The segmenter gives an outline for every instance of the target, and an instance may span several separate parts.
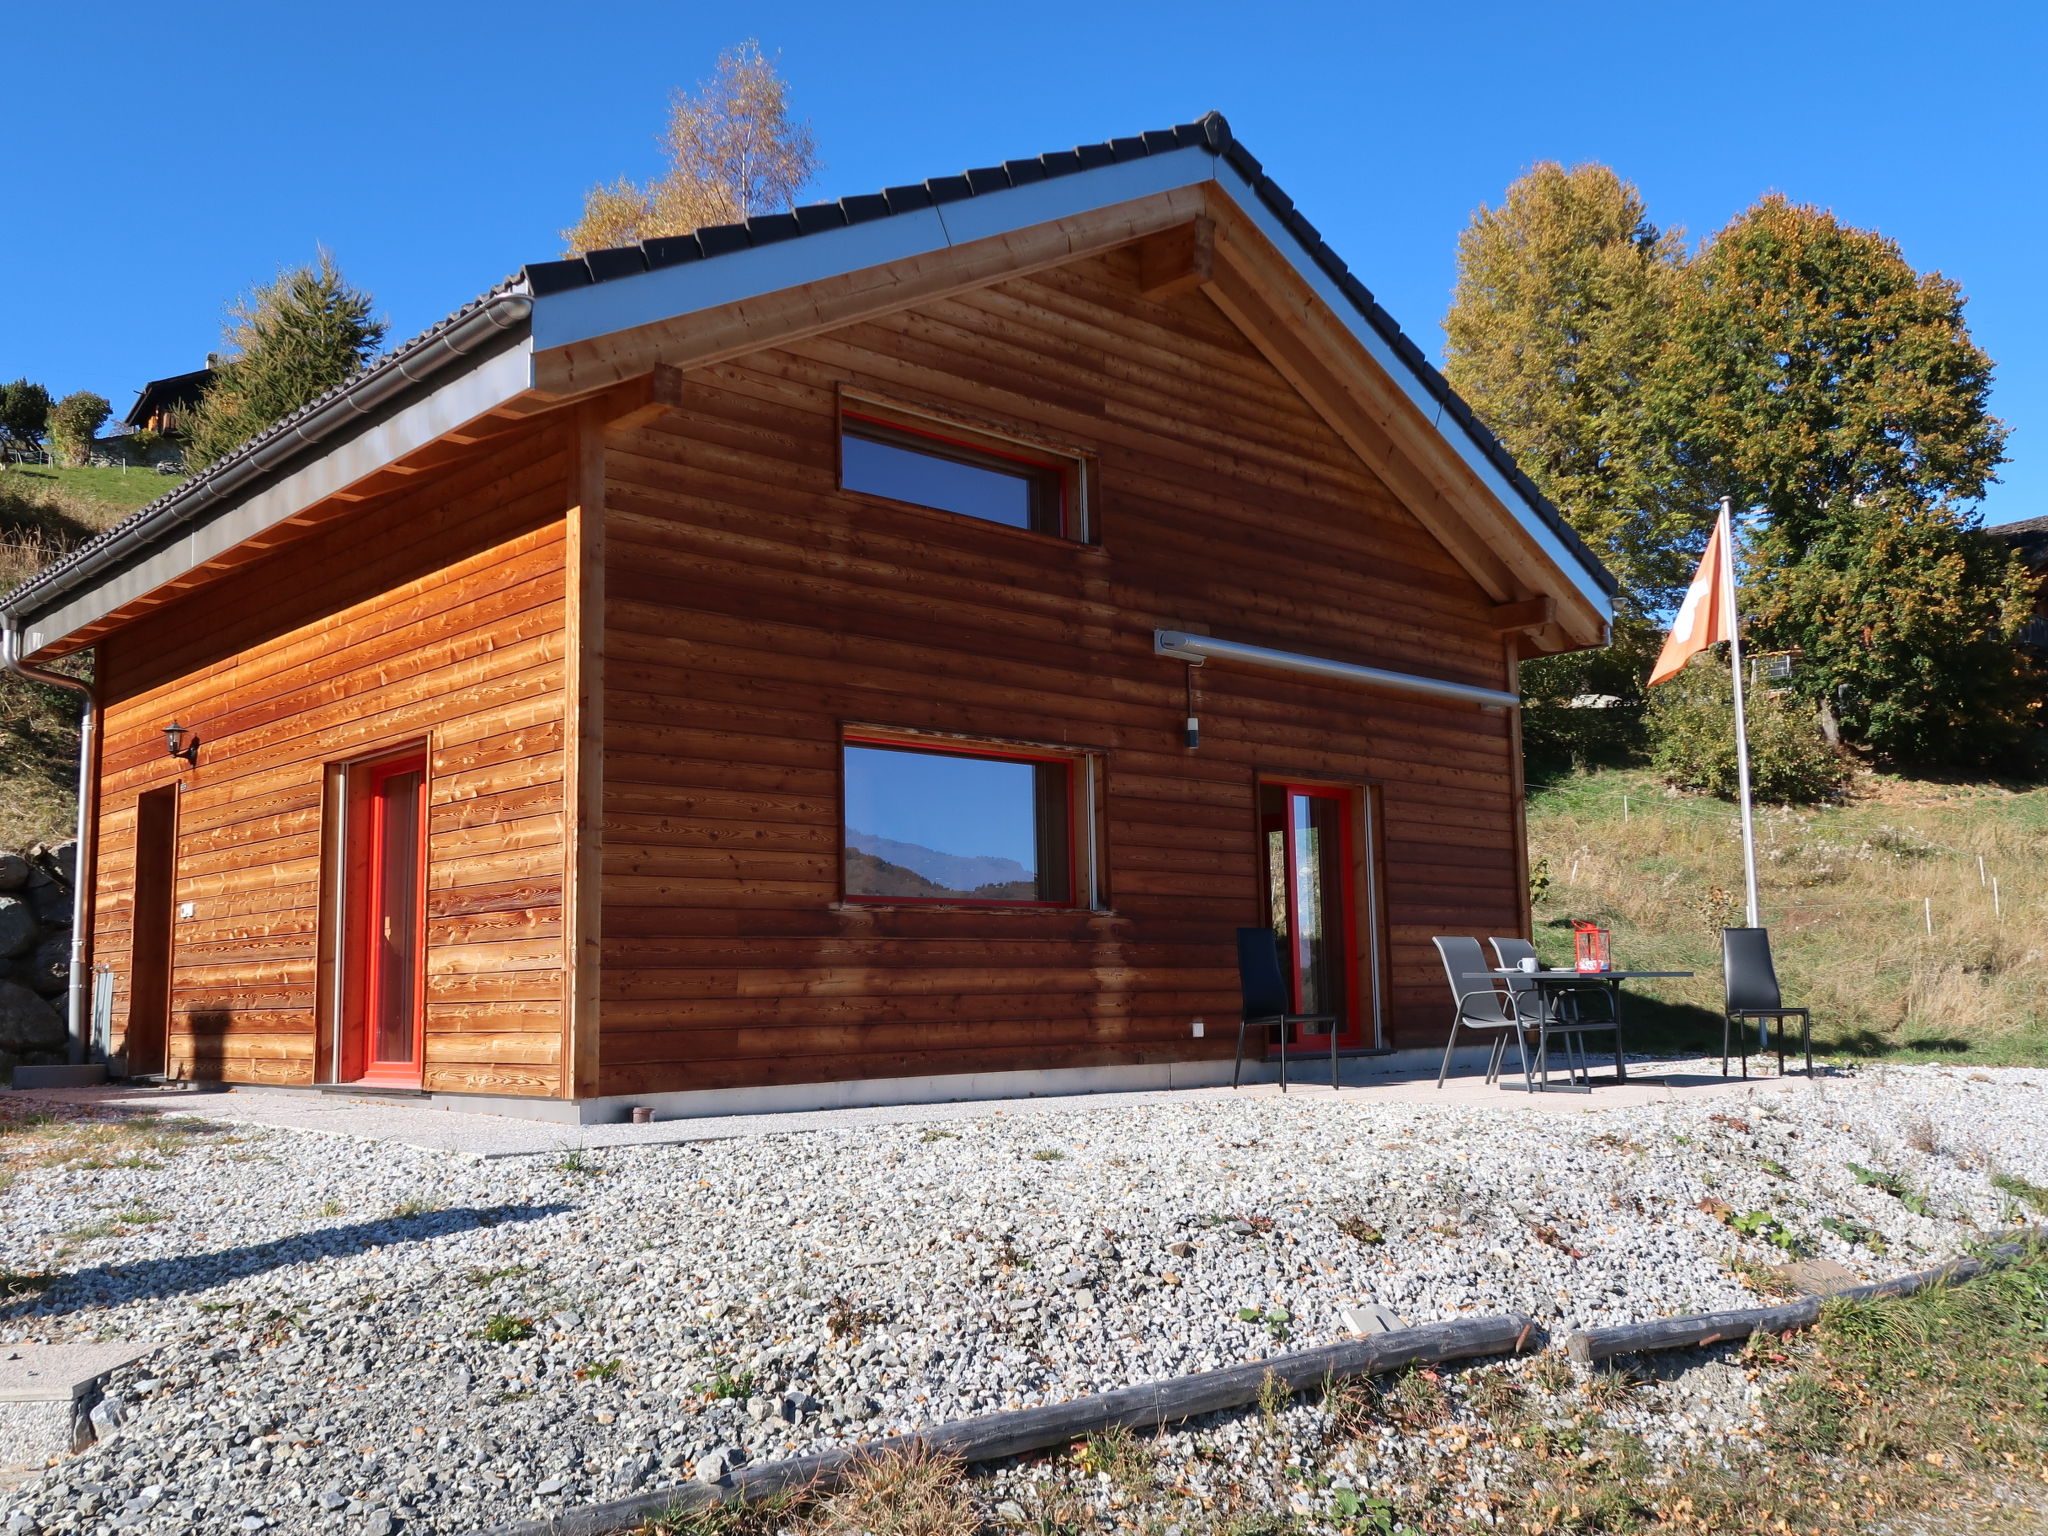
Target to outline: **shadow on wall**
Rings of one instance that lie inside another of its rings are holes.
[[[8,1321],[63,1314],[91,1307],[114,1306],[145,1299],[162,1299],[204,1291],[237,1279],[285,1267],[347,1257],[392,1244],[417,1242],[507,1223],[531,1221],[577,1209],[566,1203],[451,1208],[327,1228],[218,1252],[95,1267],[61,1275],[34,1301],[0,1309],[0,1318]]]
[[[185,1015],[185,1043],[188,1053],[182,1076],[197,1082],[211,1083],[226,1081],[227,1036],[233,1016],[225,1010],[200,1010]]]

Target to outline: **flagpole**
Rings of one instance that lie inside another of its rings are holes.
[[[1725,496],[1721,500],[1720,529],[1729,617],[1730,649],[1733,691],[1733,705],[1738,761],[1738,778],[1745,876],[1747,923],[1751,928],[1760,927],[1748,746],[1747,742],[1739,607],[1736,600],[1732,498]]]

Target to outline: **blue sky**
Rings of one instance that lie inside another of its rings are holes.
[[[1368,4],[966,5],[528,3],[364,0],[345,8],[192,2],[46,7],[8,69],[14,191],[0,213],[0,372],[102,392],[123,412],[142,381],[202,365],[230,296],[325,244],[388,311],[395,339],[419,330],[524,262],[552,257],[588,183],[652,171],[667,92],[707,75],[720,48],[754,34],[780,59],[827,162],[817,193],[859,191],[1186,120],[1215,106],[1408,330],[1436,354],[1461,225],[1533,160],[1605,160],[1642,186],[1658,221],[1704,235],[1771,188],[1894,236],[1912,261],[1962,282],[1975,334],[2000,365],[1993,407],[2015,428],[2008,465],[1984,507],[1993,522],[2048,512],[2048,316],[2039,273],[2048,238],[2048,10],[2037,3],[1734,3]]]

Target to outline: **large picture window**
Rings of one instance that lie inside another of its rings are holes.
[[[964,432],[957,438],[922,426],[910,426],[848,411],[842,418],[841,482],[844,489],[987,520],[1007,526],[1060,536],[1076,536],[1068,504],[1078,476],[1075,464],[1016,445],[972,438]]]
[[[875,738],[849,737],[844,744],[844,879],[849,900],[1062,906],[1075,905],[1075,762],[1067,758],[924,746]]]

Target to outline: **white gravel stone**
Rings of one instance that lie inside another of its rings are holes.
[[[9,1192],[0,1268],[63,1274],[47,1292],[0,1315],[0,1343],[150,1338],[164,1347],[109,1380],[119,1432],[0,1498],[0,1524],[12,1531],[454,1532],[693,1480],[874,1435],[1221,1366],[1348,1336],[1343,1307],[1376,1308],[1422,1323],[1466,1312],[1525,1310],[1560,1329],[1754,1303],[1726,1262],[1784,1257],[1714,1214],[1766,1211],[1806,1248],[1871,1276],[1910,1268],[2017,1217],[1994,1172],[2048,1184],[2047,1073],[1882,1067],[1820,1081],[1762,1080],[1746,1096],[1576,1115],[1272,1098],[1004,1115],[915,1124],[585,1154],[586,1174],[540,1159],[492,1162],[290,1131],[213,1131],[155,1166],[26,1168]],[[145,1207],[164,1218],[93,1238],[63,1234]],[[1754,1391],[1738,1374],[1705,1400],[1739,1416]],[[1855,1178],[1849,1163],[1903,1178],[1917,1205]],[[1686,1433],[1666,1414],[1654,1434]]]

